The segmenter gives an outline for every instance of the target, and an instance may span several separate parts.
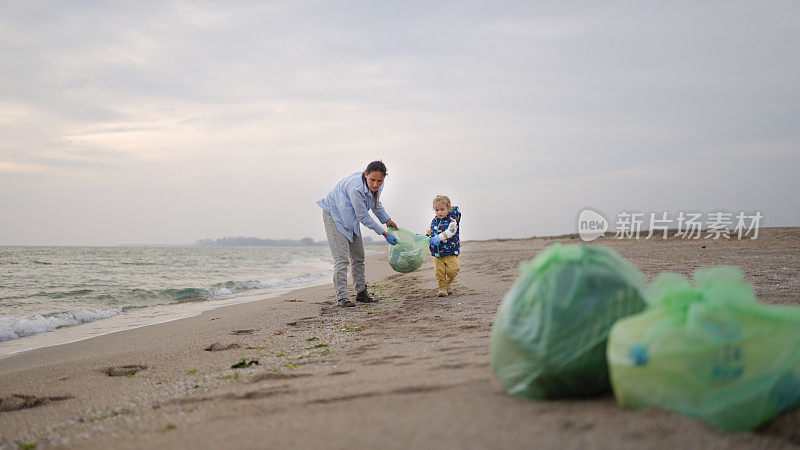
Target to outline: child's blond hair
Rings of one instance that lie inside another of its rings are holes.
[[[451,206],[450,198],[444,195],[437,195],[433,200],[431,204],[435,206],[438,203],[442,203],[446,205],[449,209]]]

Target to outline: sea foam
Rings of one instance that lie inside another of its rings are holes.
[[[113,309],[93,310],[82,310],[45,316],[41,315],[37,315],[32,317],[15,317],[13,316],[0,318],[0,341],[5,341],[50,331],[66,326],[92,322],[98,320],[109,318],[119,314],[123,311],[122,308],[111,308]]]

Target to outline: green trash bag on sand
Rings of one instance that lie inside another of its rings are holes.
[[[662,274],[651,287],[653,304],[642,313],[619,321],[612,329],[608,347],[608,356],[612,383],[617,401],[621,406],[632,407],[656,406],[700,419],[719,428],[732,431],[751,430],[787,409],[800,406],[800,308],[785,306],[773,306],[756,303],[751,286],[743,282],[742,271],[733,267],[716,267],[695,271],[694,284],[676,274]]]
[[[407,230],[400,228],[401,229],[388,228],[388,232],[393,235],[398,239],[398,243],[390,247],[389,254],[389,264],[395,271],[403,273],[409,273],[419,268],[424,264],[429,248],[430,237],[426,236],[417,235]]]
[[[507,392],[513,396],[533,398],[563,398],[589,396],[611,391],[606,360],[606,346],[609,329],[618,319],[642,311],[646,304],[643,296],[646,288],[646,281],[641,273],[611,248],[595,245],[568,245],[554,244],[521,267],[521,275],[506,295],[497,314],[491,333],[491,361],[493,369]]]

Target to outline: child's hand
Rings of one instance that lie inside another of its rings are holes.
[[[441,240],[438,235],[435,235],[430,238],[430,244],[432,245],[436,245],[441,242]]]

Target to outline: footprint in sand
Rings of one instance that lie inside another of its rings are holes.
[[[240,348],[240,344],[236,343],[232,343],[230,344],[224,345],[218,342],[215,342],[210,345],[203,350],[207,351],[222,351],[231,349]]]
[[[277,372],[273,372],[271,373],[265,373],[257,374],[252,378],[251,382],[255,383],[258,382],[270,380],[284,380],[288,379],[301,378],[313,376],[312,374],[292,374]]]
[[[45,404],[54,401],[60,401],[74,398],[70,395],[45,397],[41,397],[19,394],[14,394],[10,396],[0,398],[0,411],[5,412],[31,408]]]
[[[374,391],[336,397],[322,398],[316,399],[306,402],[306,404],[324,404],[341,402],[346,401],[358,400],[371,397],[390,395],[405,395],[423,393],[447,389],[453,386],[434,385],[432,386],[409,386],[385,392],[380,392]]]
[[[111,377],[124,376],[131,376],[142,370],[149,368],[145,365],[124,365],[122,366],[113,366],[102,370],[102,372]]]
[[[233,335],[247,335],[251,334],[256,330],[252,329],[245,329],[241,330],[235,330],[230,333]]]
[[[389,356],[378,358],[369,359],[364,361],[364,365],[368,365],[371,366],[376,365],[391,364],[396,360],[405,358],[405,356],[399,355],[389,355]],[[397,365],[396,361],[393,365]]]

